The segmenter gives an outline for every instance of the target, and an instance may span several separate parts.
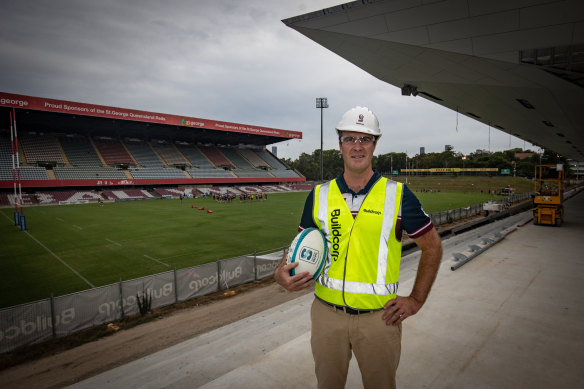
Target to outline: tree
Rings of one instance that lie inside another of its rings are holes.
[[[312,154],[302,153],[297,160],[289,163],[289,166],[295,169],[305,176],[309,180],[320,180],[320,149],[316,149]],[[343,170],[343,164],[342,157],[339,150],[323,150],[323,180],[330,180],[336,177]]]
[[[509,150],[494,152],[478,149],[474,152],[469,154],[463,162],[463,154],[452,150],[436,153],[419,154],[410,159],[405,153],[389,153],[373,156],[372,166],[384,175],[390,175],[392,170],[401,170],[406,168],[406,160],[409,167],[422,169],[441,168],[488,168],[509,169],[518,176],[533,178],[535,165],[542,163],[547,164],[563,163],[567,170],[565,174],[569,173],[569,166],[564,158],[547,149],[543,155],[536,154],[532,151],[516,148]],[[285,164],[301,173],[309,180],[320,180],[320,149],[316,149],[312,154],[302,153],[298,159],[294,161],[290,159],[281,159]],[[324,180],[334,179],[343,169],[343,163],[342,156],[339,150],[333,149],[323,151],[323,166]],[[531,157],[519,160],[515,158],[515,154],[520,152],[534,153]]]
[[[392,153],[394,152],[380,155],[373,158],[373,167],[383,173],[387,175],[391,173],[391,169],[396,170],[404,169],[406,167],[406,163],[407,155],[404,153]]]
[[[288,167],[292,167],[292,166],[294,162],[295,161],[291,161],[293,160],[289,158],[280,158],[280,161],[283,162],[284,165]]]
[[[315,180],[319,179],[320,172],[319,165],[314,160],[311,155],[306,153],[302,153],[297,160],[292,163],[291,167],[295,169],[302,174],[309,180]]]

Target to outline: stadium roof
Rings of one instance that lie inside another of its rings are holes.
[[[522,0],[518,1],[464,0],[361,0],[286,19],[284,23],[381,80],[400,88],[403,95],[427,99],[536,145],[576,160],[584,160],[584,1]]]
[[[143,139],[163,139],[171,141],[183,141],[207,144],[236,146],[240,144],[263,146],[291,139],[302,139],[302,132],[294,131],[190,117],[89,104],[28,96],[0,92],[0,109],[1,117],[6,118],[0,128],[9,128],[9,113],[13,108],[17,108],[16,115],[18,131],[54,132],[67,134],[74,133],[93,136],[132,137]]]

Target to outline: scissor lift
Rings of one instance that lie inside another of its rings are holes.
[[[533,201],[534,205],[533,214],[533,220],[534,224],[543,225],[552,225],[559,226],[563,223],[564,213],[563,203],[564,181],[564,167],[561,163],[556,165],[536,165],[535,170],[535,195]]]

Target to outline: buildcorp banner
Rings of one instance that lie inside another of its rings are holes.
[[[173,304],[176,300],[174,290],[174,273],[173,271],[127,281],[122,284],[122,295],[127,304],[124,304],[124,314],[129,315],[139,313],[138,306],[138,299],[144,300],[148,298],[151,302],[151,308],[156,308]]]
[[[151,298],[151,308],[156,308],[212,293],[218,290],[226,289],[261,278],[272,274],[282,255],[282,250],[276,253],[261,256],[249,255],[223,260],[185,269],[171,271],[99,287],[80,292],[8,308],[0,310],[0,353],[10,351],[21,346],[35,344],[55,336],[64,336],[97,325],[114,321],[139,312],[138,299]]]
[[[5,352],[27,344],[34,344],[47,339],[53,335],[52,329],[51,310],[50,298],[32,303],[17,306],[0,310],[0,352]]]
[[[84,291],[84,292],[61,296],[54,298],[54,306],[55,314],[62,318],[56,325],[55,330],[57,336],[62,336],[100,324],[113,321],[121,317],[119,312],[120,302],[119,284],[113,284]]]
[[[217,263],[209,263],[195,267],[177,270],[176,274],[178,293],[178,297],[179,301],[184,301],[192,298],[209,294],[218,290],[218,267]]]
[[[243,256],[241,257],[219,261],[220,279],[220,288],[224,289],[252,281],[254,280],[255,276],[253,262],[253,258]]]
[[[283,255],[283,251],[278,251],[278,252],[257,256],[255,260],[256,266],[256,273],[258,280],[274,273],[275,269],[281,261]]]

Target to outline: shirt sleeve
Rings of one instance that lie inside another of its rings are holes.
[[[301,218],[300,224],[298,228],[299,232],[304,230],[304,229],[312,227],[316,228],[317,227],[314,221],[313,215],[314,197],[314,188],[308,195],[306,199],[303,212]]]
[[[425,212],[421,204],[413,192],[404,184],[403,189],[401,220],[401,228],[407,232],[410,238],[418,238],[433,228],[433,224],[429,216]]]

